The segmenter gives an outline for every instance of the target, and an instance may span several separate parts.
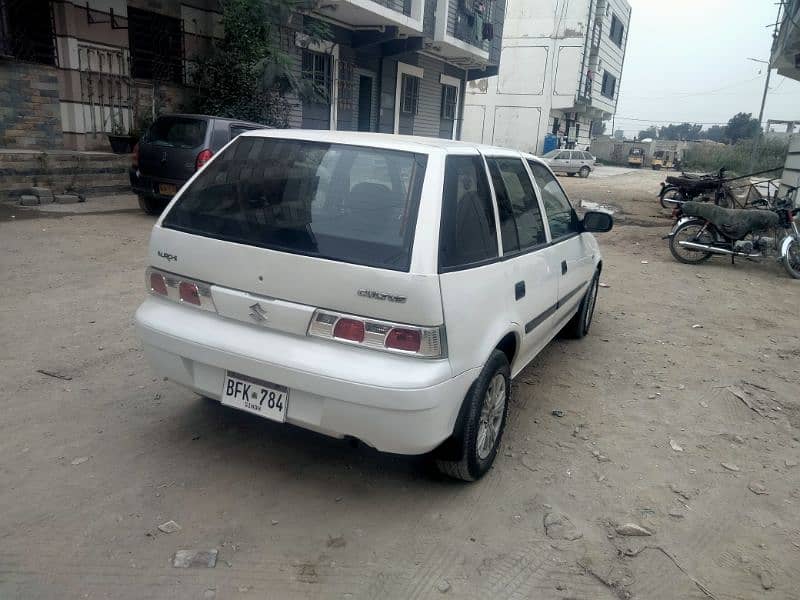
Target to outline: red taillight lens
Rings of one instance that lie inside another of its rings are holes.
[[[196,162],[196,170],[198,170],[208,162],[213,156],[213,152],[209,149],[204,149],[197,155]]]
[[[365,335],[365,327],[363,322],[352,319],[344,318],[340,318],[335,325],[333,335],[336,338],[352,341],[359,343],[363,342]]]
[[[199,291],[197,285],[187,282],[182,281],[179,286],[179,296],[182,301],[199,306],[201,302]]]
[[[386,335],[385,346],[388,348],[412,352],[419,352],[421,345],[421,332],[418,330],[414,330],[399,328],[394,328]]]
[[[167,296],[168,294],[167,285],[164,276],[159,273],[150,273],[150,287],[153,292],[160,295]]]
[[[139,144],[138,142],[134,145],[132,153],[132,167],[134,168],[138,168],[139,158]]]

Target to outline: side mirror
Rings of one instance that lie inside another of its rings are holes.
[[[590,232],[607,232],[611,230],[613,226],[613,218],[611,214],[599,211],[589,211],[585,213],[582,221],[583,231]]]

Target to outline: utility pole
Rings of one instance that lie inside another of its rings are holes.
[[[759,129],[755,138],[749,162],[749,172],[753,171],[755,162],[763,132],[761,125],[763,120],[771,75],[771,69],[772,51],[776,37],[777,39],[781,18],[781,14],[783,6],[782,1],[778,5],[778,10],[772,36],[773,42],[770,48],[770,59],[766,61],[752,58],[748,58],[748,60],[765,64],[767,70],[765,83],[758,120]]]

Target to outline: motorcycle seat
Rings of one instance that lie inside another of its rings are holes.
[[[780,222],[779,216],[771,210],[755,209],[729,209],[703,202],[690,202],[684,203],[681,207],[682,213],[687,216],[703,218],[711,222],[722,234],[731,239],[736,240],[742,239],[749,233],[766,230],[778,226]]]

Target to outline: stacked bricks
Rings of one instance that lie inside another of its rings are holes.
[[[62,135],[57,70],[53,67],[4,59],[0,58],[0,148],[39,149],[62,147]]]

